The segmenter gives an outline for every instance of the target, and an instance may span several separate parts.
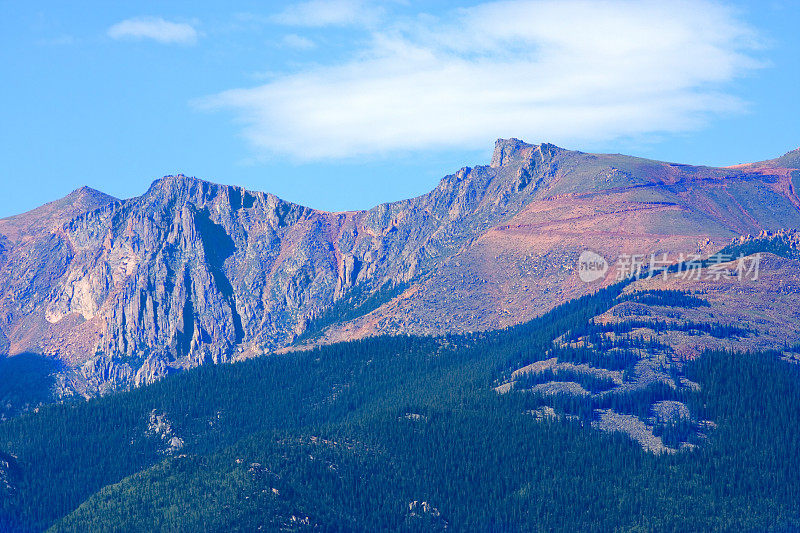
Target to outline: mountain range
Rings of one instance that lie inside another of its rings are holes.
[[[32,211],[0,220],[0,354],[38,353],[59,364],[58,396],[95,394],[150,383],[175,370],[381,334],[439,335],[492,330],[525,322],[569,300],[621,279],[618,258],[633,255],[712,254],[738,238],[800,227],[800,149],[770,161],[720,168],[673,164],[614,154],[592,154],[567,150],[549,144],[531,145],[516,139],[498,140],[489,165],[463,168],[444,178],[429,194],[360,211],[331,213],[286,202],[275,196],[180,175],[158,178],[143,195],[123,201],[86,187]],[[587,248],[608,259],[612,268],[596,283],[582,283],[575,266],[579,256]]]
[[[800,527],[800,216],[800,149],[770,161],[719,168],[679,165],[614,154],[591,154],[501,138],[488,165],[460,169],[426,195],[361,211],[330,213],[292,204],[270,195],[180,175],[157,179],[144,195],[123,201],[85,187],[28,213],[0,219],[0,531],[609,531],[797,531]]]

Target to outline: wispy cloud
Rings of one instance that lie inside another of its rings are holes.
[[[309,50],[315,48],[316,46],[315,42],[309,38],[294,34],[287,34],[281,41],[284,46],[300,50]]]
[[[482,148],[495,137],[516,137],[570,144],[685,131],[703,126],[714,115],[741,111],[746,104],[725,91],[729,81],[759,65],[752,57],[757,44],[753,31],[728,8],[712,1],[627,1],[538,0],[494,2],[456,11],[445,21],[424,15],[403,22],[383,23],[373,29],[369,47],[356,51],[351,59],[337,65],[319,66],[273,79],[263,86],[229,90],[197,102],[204,109],[232,109],[244,125],[244,135],[258,151],[289,155],[303,159],[337,158],[394,151],[448,148]],[[312,10],[309,5],[346,6],[353,2],[317,2],[302,4],[282,14],[285,22],[305,20],[306,25],[344,23],[347,11]]]
[[[159,17],[135,17],[120,22],[110,27],[107,32],[108,36],[115,39],[149,39],[166,44],[192,44],[196,43],[198,36],[197,30],[189,23],[171,22]]]
[[[284,25],[311,27],[371,25],[377,23],[384,10],[365,0],[311,0],[294,4],[272,18],[273,21]]]

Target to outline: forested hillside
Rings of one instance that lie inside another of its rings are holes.
[[[681,400],[693,415],[691,428],[664,428],[676,434],[692,432],[702,420],[704,431],[693,433],[696,446],[678,453],[651,454],[623,435],[592,430],[593,406],[584,402],[557,404],[559,417],[536,417],[543,397],[529,393],[499,394],[494,390],[511,367],[543,358],[558,336],[589,327],[589,320],[619,302],[625,282],[569,303],[531,322],[498,332],[433,338],[383,337],[228,365],[202,367],[136,390],[89,401],[50,406],[0,424],[0,526],[18,531],[150,531],[157,529],[249,531],[262,530],[498,530],[787,530],[800,526],[800,371],[775,353],[709,353],[682,368],[685,377],[700,386],[695,390],[660,389],[618,397],[619,409],[646,411],[659,399]],[[650,293],[639,296],[703,305],[693,295]],[[615,358],[614,352],[598,351],[594,357]]]

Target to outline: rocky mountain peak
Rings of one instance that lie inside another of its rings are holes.
[[[154,181],[146,193],[139,199],[133,199],[148,205],[157,206],[179,206],[188,203],[200,208],[223,201],[226,209],[235,211],[244,206],[252,206],[255,201],[255,193],[251,193],[240,187],[218,184],[182,174],[167,175]]]
[[[779,157],[772,159],[750,163],[745,163],[730,168],[757,168],[762,167],[771,168],[794,169],[800,169],[800,148],[797,148],[786,153]]]
[[[788,152],[776,160],[779,164],[779,166],[790,168],[796,168],[800,169],[800,148],[798,148],[789,152]]]
[[[512,161],[517,160],[529,154],[532,146],[516,138],[498,139],[496,142],[490,165],[493,168],[495,168],[508,165]]]
[[[74,199],[86,197],[94,197],[100,195],[105,197],[105,193],[92,188],[88,186],[83,186],[77,189],[76,189],[66,196],[65,199],[70,198]]]
[[[555,145],[547,143],[537,144],[539,145],[529,144],[515,138],[508,139],[498,139],[495,144],[495,148],[493,154],[490,165],[492,168],[496,168],[510,165],[521,164],[531,159],[535,154],[539,154],[542,160],[550,157],[563,150]]]
[[[73,216],[81,212],[99,207],[117,200],[117,199],[100,191],[87,186],[83,186],[75,190],[63,197],[43,205],[31,211],[8,218],[13,219],[33,216],[36,214],[44,214],[51,216],[66,211],[65,216]]]
[[[60,199],[53,201],[38,208],[28,213],[34,213],[45,208],[51,211],[62,211],[67,210],[71,213],[79,211],[90,210],[101,206],[116,200],[116,198],[110,196],[100,191],[87,186],[83,186],[76,189]],[[27,213],[20,216],[27,215]]]
[[[183,189],[194,186],[205,184],[217,186],[217,185],[192,176],[187,176],[183,174],[177,174],[175,175],[166,175],[153,181],[150,188],[150,191],[159,190],[170,190]]]
[[[0,233],[13,241],[23,235],[45,233],[76,217],[118,201],[116,198],[84,185],[64,197],[48,203],[30,211],[9,217],[0,219]]]

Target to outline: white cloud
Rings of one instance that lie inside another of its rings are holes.
[[[198,34],[195,28],[189,23],[170,22],[158,17],[137,17],[125,20],[111,26],[107,33],[111,38],[118,39],[132,38],[137,39],[151,39],[161,43],[168,44],[174,43],[181,44],[194,44],[197,40]]]
[[[282,24],[293,26],[315,27],[334,26],[358,26],[375,24],[381,18],[382,10],[365,0],[312,0],[294,4],[288,7],[283,11],[273,17],[273,21]]]
[[[370,46],[342,64],[316,67],[274,79],[260,87],[229,90],[197,102],[206,109],[233,109],[244,126],[244,136],[258,151],[307,159],[337,158],[394,151],[448,148],[482,148],[497,137],[519,137],[529,140],[572,144],[684,131],[700,127],[715,115],[741,111],[746,104],[725,92],[725,83],[759,65],[750,55],[757,46],[753,32],[729,9],[714,2],[536,0],[487,3],[452,13],[447,22],[427,16],[374,29]],[[335,18],[318,14],[317,23]]]
[[[282,40],[282,44],[287,47],[296,49],[301,50],[309,50],[317,47],[314,41],[306,37],[301,36],[294,34],[287,34]]]

